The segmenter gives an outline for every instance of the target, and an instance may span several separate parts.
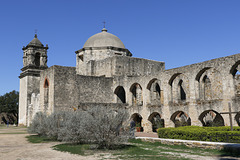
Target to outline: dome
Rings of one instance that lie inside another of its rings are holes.
[[[43,47],[43,45],[37,37],[37,34],[35,34],[34,39],[27,45],[30,46],[34,46]]]
[[[112,34],[107,32],[107,29],[103,28],[102,31],[102,32],[96,34],[90,37],[85,43],[83,47],[83,48],[88,47],[105,47],[110,46],[120,48],[125,48],[125,47],[122,41],[116,36]]]

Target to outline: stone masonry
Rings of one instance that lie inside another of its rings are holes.
[[[231,104],[233,112],[239,112],[234,114],[234,126],[240,125],[240,78],[239,73],[240,65],[240,54],[233,55],[177,68],[165,70],[165,63],[156,61],[132,57],[132,53],[127,49],[119,38],[109,33],[105,28],[99,33],[94,35],[88,39],[82,49],[76,51],[76,67],[54,66],[47,68],[47,52],[48,46],[44,47],[36,36],[23,50],[24,51],[22,72],[20,76],[19,117],[19,124],[29,125],[36,112],[41,111],[45,112],[49,114],[57,110],[61,110],[83,106],[90,106],[95,107],[91,104],[105,105],[110,104],[118,106],[121,104],[126,108],[131,118],[142,127],[142,131],[147,132],[155,131],[159,127],[174,127],[187,125],[208,126],[229,126],[229,119],[228,115],[219,113],[228,111],[228,103]]]

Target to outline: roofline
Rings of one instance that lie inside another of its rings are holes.
[[[125,48],[121,48],[110,46],[107,46],[103,47],[84,47],[81,49],[74,52],[77,54],[81,52],[81,51],[90,50],[98,50],[105,49],[109,49],[117,51],[124,51],[128,53],[130,57],[131,55],[132,57],[132,54],[129,50]]]

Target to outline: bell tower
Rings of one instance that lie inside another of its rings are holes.
[[[20,70],[22,71],[19,77],[20,79],[19,101],[19,125],[29,125],[29,123],[36,112],[39,111],[39,103],[40,81],[40,72],[45,69],[48,68],[47,63],[47,55],[48,45],[44,46],[39,40],[37,37],[37,34],[35,34],[34,38],[27,46],[22,48],[23,52],[23,68]]]

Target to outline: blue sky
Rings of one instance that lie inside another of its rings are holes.
[[[103,27],[103,21],[105,20],[108,31],[119,37],[135,57],[150,59],[160,61],[164,61],[167,69],[173,68],[239,53],[240,51],[240,43],[239,39],[240,35],[240,0],[143,0],[43,0],[39,1],[29,0],[9,0],[7,1],[0,1],[0,45],[1,49],[0,68],[1,77],[0,82],[1,86],[0,91],[0,95],[13,90],[19,90],[19,76],[21,72],[23,51],[22,53],[22,47],[27,45],[34,37],[34,30],[38,29],[38,37],[43,44],[49,44],[48,57],[48,66],[56,65],[71,66],[75,66],[75,51],[82,48],[87,39],[94,34],[100,32]]]

